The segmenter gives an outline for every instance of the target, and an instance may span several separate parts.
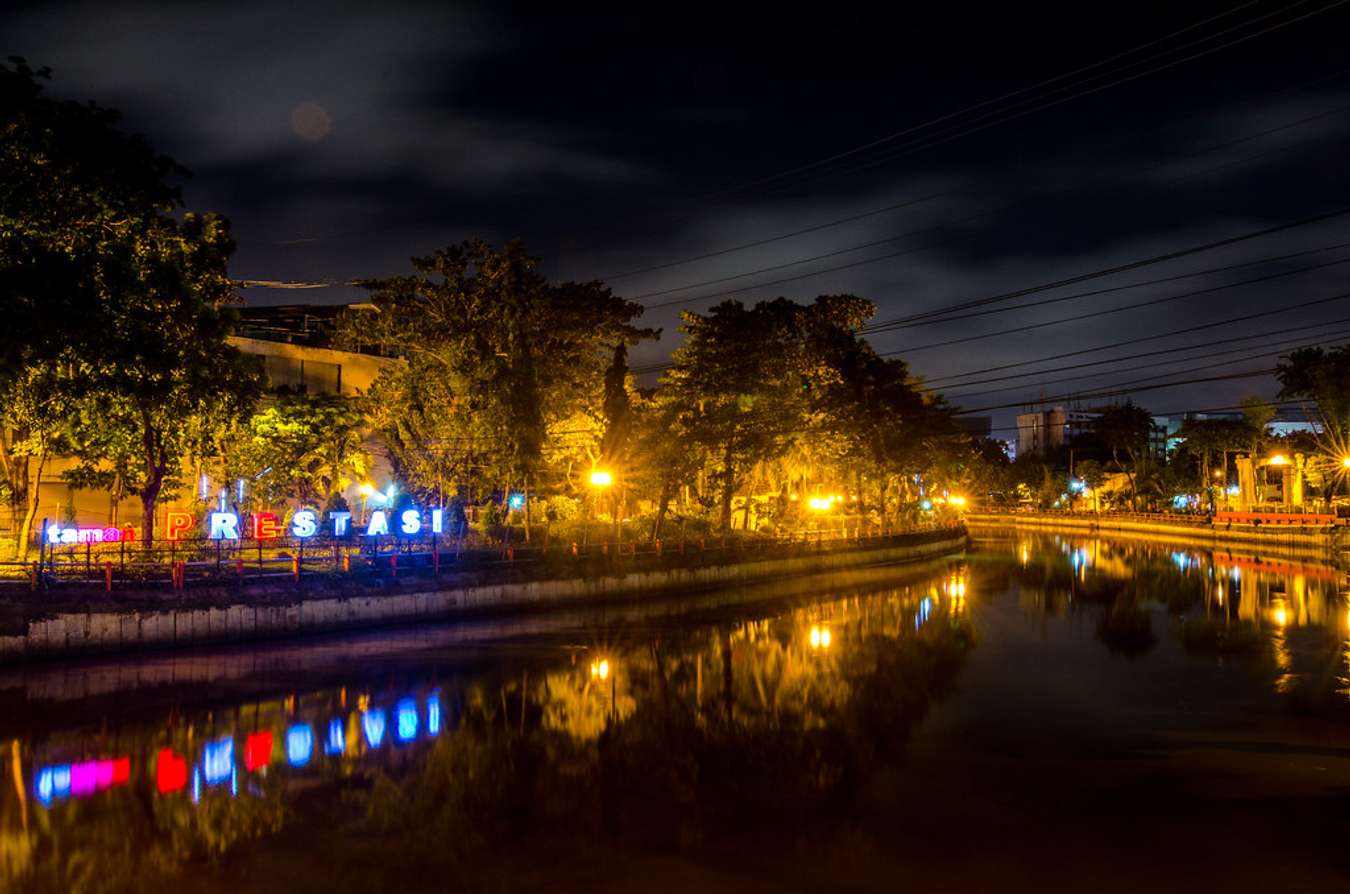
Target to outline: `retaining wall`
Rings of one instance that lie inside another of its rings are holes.
[[[1057,531],[1079,531],[1123,534],[1181,544],[1198,545],[1211,548],[1241,546],[1296,555],[1339,558],[1341,535],[1338,526],[1257,526],[1235,523],[1196,523],[1156,521],[1134,517],[1118,518],[1108,515],[1088,515],[1012,513],[1008,514],[969,514],[966,521],[973,528],[989,527]]]
[[[712,566],[650,569],[590,577],[479,584],[394,593],[370,592],[315,596],[290,595],[280,602],[274,594],[264,605],[241,600],[223,605],[135,610],[100,609],[52,612],[25,620],[22,631],[0,636],[0,664],[49,657],[127,650],[184,648],[211,642],[247,641],[416,621],[443,621],[488,612],[535,611],[561,606],[624,600],[658,592],[723,588],[778,577],[817,574],[859,566],[908,562],[960,551],[967,543],[964,529],[942,534],[894,538],[876,546],[824,551],[796,557],[753,560]]]

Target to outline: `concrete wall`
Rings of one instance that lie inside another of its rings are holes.
[[[126,650],[191,647],[202,643],[250,640],[415,621],[441,621],[494,611],[536,611],[558,606],[629,599],[652,593],[722,588],[778,577],[817,574],[869,565],[906,562],[960,551],[967,541],[963,530],[943,539],[915,538],[910,542],[892,540],[873,549],[827,551],[799,557],[688,568],[653,569],[606,576],[477,585],[399,593],[371,592],[309,598],[294,593],[285,601],[142,610],[101,610],[55,612],[26,620],[23,631],[0,636],[0,663],[48,657]]]
[[[1324,558],[1334,558],[1340,555],[1341,528],[1334,526],[1315,526],[1301,527],[1268,525],[1256,526],[1240,524],[1170,523],[1133,518],[1116,518],[1110,515],[1083,515],[1017,513],[1013,514],[969,514],[966,520],[971,529],[992,528],[1125,534],[1173,543],[1209,547],[1238,545],[1299,555],[1313,555]]]

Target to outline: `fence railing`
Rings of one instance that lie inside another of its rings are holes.
[[[180,592],[203,587],[301,583],[307,580],[392,580],[411,577],[431,577],[476,571],[518,569],[524,577],[548,569],[596,571],[628,563],[681,562],[698,563],[736,553],[769,557],[799,555],[812,550],[874,544],[901,536],[952,530],[956,525],[881,527],[862,525],[806,531],[777,536],[717,535],[638,541],[549,542],[472,545],[455,538],[354,538],[330,541],[281,539],[224,541],[185,541],[145,550],[135,544],[77,544],[46,547],[41,559],[28,562],[0,562],[0,595],[39,590]]]

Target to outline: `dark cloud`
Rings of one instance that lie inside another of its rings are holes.
[[[742,299],[852,291],[874,299],[884,319],[1051,280],[1329,209],[1341,176],[1350,92],[1337,66],[1347,13],[1338,10],[1170,69],[1026,115],[1015,115],[1027,93],[976,111],[997,125],[964,133],[943,124],[781,180],[757,181],[1104,58],[1231,7],[1222,3],[1134,4],[1106,21],[1092,4],[967,8],[841,5],[804,14],[734,4],[581,11],[565,6],[269,3],[227,4],[46,3],[11,14],[8,52],[54,68],[53,92],[123,109],[128,123],[193,170],[188,202],[230,215],[240,244],[234,270],[241,278],[342,280],[403,270],[408,257],[475,234],[497,241],[521,236],[554,276],[601,277],[709,253],[927,195],[927,202],[750,248],[614,281],[622,294],[645,295],[766,268],[781,269],[645,299],[707,308],[718,292],[852,264],[844,269],[735,292]],[[1336,288],[1342,267],[1268,285],[940,349],[913,350],[928,344],[1169,294],[1166,286],[875,336],[879,349],[903,350],[917,372],[934,376],[1128,338],[1298,300]],[[1150,269],[1140,279],[1350,240],[1345,224],[1333,223]],[[1149,396],[1159,409],[1228,400],[1269,381]],[[677,340],[678,305],[650,311],[667,336],[636,351],[635,363],[660,362]],[[1291,313],[1290,323],[1338,316],[1334,307]],[[249,301],[293,301],[296,293],[250,293]],[[997,402],[1036,396],[1033,378],[1024,389]],[[333,289],[325,300],[351,300],[354,290]],[[1243,14],[1275,12],[1281,5],[1262,3]],[[1185,286],[1229,281],[1218,275]]]

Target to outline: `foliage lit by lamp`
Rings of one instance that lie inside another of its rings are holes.
[[[597,487],[605,487],[610,486],[613,482],[613,477],[610,472],[601,470],[593,470],[590,474],[589,480],[591,485]]]

